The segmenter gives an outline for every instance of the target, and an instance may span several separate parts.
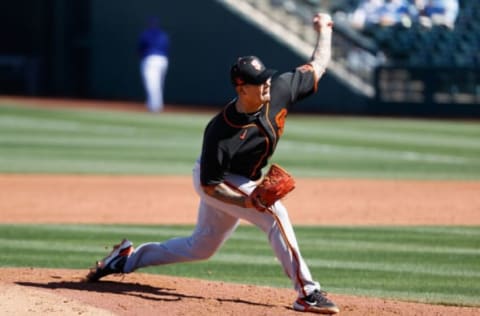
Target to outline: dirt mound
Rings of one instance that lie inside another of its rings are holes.
[[[138,273],[122,276],[108,276],[104,281],[96,283],[86,283],[82,281],[87,270],[59,270],[34,268],[28,269],[0,269],[0,300],[2,304],[0,314],[23,315],[35,313],[57,315],[190,315],[200,316],[221,315],[300,315],[290,308],[295,295],[294,290],[215,282]],[[480,309],[442,306],[338,295],[328,295],[340,306],[342,315],[479,315]]]

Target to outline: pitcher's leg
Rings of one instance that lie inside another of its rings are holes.
[[[294,231],[286,209],[282,203],[279,201],[272,206],[271,212],[260,212],[255,209],[248,209],[236,207],[223,208],[224,211],[229,213],[233,216],[241,218],[250,222],[258,227],[267,234],[270,244],[280,262],[286,274],[292,281],[294,287],[300,297],[306,296],[314,291],[320,289],[320,284],[314,281],[309,269],[301,255]],[[230,175],[227,179],[231,186],[236,188],[246,194],[250,194],[256,186],[256,183],[238,175]],[[222,203],[215,201],[209,201],[209,203]],[[208,196],[204,199],[208,200]]]
[[[197,224],[195,229],[191,236],[187,237],[174,238],[163,242],[159,242],[147,243],[139,246],[129,257],[124,268],[124,272],[128,273],[140,268],[155,265],[160,265],[206,259],[213,255],[237,227],[238,223],[238,219],[227,214],[219,211],[206,204],[201,202],[199,208]]]
[[[299,248],[294,230],[292,226],[286,209],[281,202],[276,202],[272,208],[272,213],[270,214],[274,220],[268,232],[269,241],[277,257],[280,261],[285,272],[292,281],[294,287],[300,297],[306,296],[314,291],[320,289],[320,284],[313,280],[311,273],[302,256]]]

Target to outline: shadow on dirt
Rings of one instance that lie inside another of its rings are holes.
[[[37,283],[33,282],[15,282],[17,285],[47,289],[65,289],[83,291],[87,291],[103,293],[109,293],[132,296],[143,299],[157,301],[165,301],[172,302],[177,301],[195,299],[201,300],[212,299],[222,302],[228,302],[266,307],[274,307],[274,305],[265,304],[237,299],[230,299],[222,297],[216,297],[218,298],[190,295],[184,294],[176,292],[176,289],[170,288],[160,288],[137,283],[119,282],[105,281],[92,283],[80,281],[62,281],[58,282]]]

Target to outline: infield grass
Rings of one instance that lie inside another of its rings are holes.
[[[0,172],[9,173],[174,174],[190,174],[194,162],[200,153],[204,127],[213,114],[179,113],[163,113],[159,115],[79,109],[59,109],[19,106],[0,103]],[[480,179],[480,124],[474,122],[341,117],[325,117],[314,115],[291,115],[287,123],[284,135],[271,162],[278,162],[295,175],[305,177],[447,179]]]
[[[480,306],[480,227],[295,227],[302,252],[314,275],[321,283],[325,290],[337,293],[371,296],[440,304],[455,305]],[[151,241],[163,241],[172,237],[188,236],[194,227],[186,226],[68,225],[0,225],[0,246],[2,250],[0,266],[9,267],[37,267],[86,269],[110,250],[110,246],[126,236],[136,244]],[[255,227],[242,225],[213,257],[206,261],[147,268],[139,271],[144,272],[280,287],[291,288],[290,282],[284,274],[269,245],[264,234]]]

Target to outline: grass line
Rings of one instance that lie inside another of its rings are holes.
[[[80,109],[40,108],[14,105],[0,102],[0,172],[17,173],[46,173],[163,174],[190,174],[192,165],[200,153],[204,127],[212,115],[189,113],[163,113],[159,116],[153,116],[147,113],[130,113]],[[344,118],[313,116],[291,115],[272,162],[280,163],[297,177],[331,177],[423,179],[480,179],[480,126],[474,123],[427,120]],[[176,165],[171,169],[164,166]]]
[[[421,227],[305,227],[296,227],[297,237],[303,254],[314,276],[318,276],[322,284],[331,291],[347,294],[395,298],[446,304],[480,306],[477,295],[480,291],[480,268],[478,264],[480,227]],[[137,245],[150,241],[160,241],[179,236],[187,236],[192,232],[193,226],[91,225],[0,225],[0,246],[2,250],[0,266],[23,266],[86,269],[110,250],[110,246],[126,236]],[[145,268],[144,272],[166,274],[242,283],[287,287],[291,287],[264,234],[254,227],[242,225],[217,253],[208,261]]]

